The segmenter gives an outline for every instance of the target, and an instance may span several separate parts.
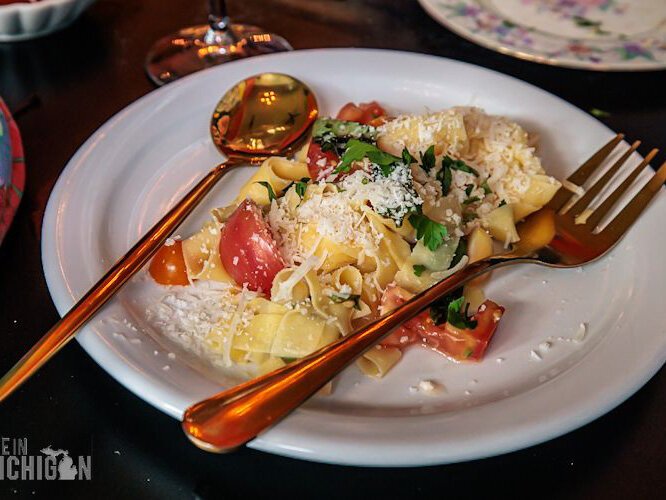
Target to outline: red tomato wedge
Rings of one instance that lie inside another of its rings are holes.
[[[332,172],[339,162],[339,156],[333,151],[322,151],[321,146],[313,141],[312,140],[308,148],[307,159],[307,164],[309,173],[311,178],[316,181],[320,180]]]
[[[252,200],[244,200],[230,216],[222,230],[219,247],[220,257],[225,269],[234,280],[240,285],[246,284],[249,290],[262,292],[269,295],[275,275],[286,266],[277,245],[259,207]]]
[[[165,285],[188,285],[189,281],[183,254],[182,245],[182,241],[177,241],[170,245],[165,245],[160,248],[152,259],[149,266],[149,272],[152,278],[158,283]]]
[[[386,112],[382,106],[375,101],[365,103],[360,103],[358,106],[350,102],[343,106],[338,113],[337,119],[358,122],[364,124],[368,124],[375,125],[372,122],[386,116]]]
[[[432,349],[457,361],[477,361],[481,360],[503,314],[504,308],[487,299],[480,307],[472,319],[476,320],[478,325],[473,329],[463,329],[457,328],[447,323],[435,325],[427,310],[399,327],[380,343],[382,345],[402,348],[412,344],[418,344]],[[382,296],[381,307],[383,314],[397,307],[414,295],[391,283],[387,288]]]

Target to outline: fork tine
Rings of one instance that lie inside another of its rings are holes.
[[[598,225],[601,220],[616,203],[630,186],[643,169],[650,163],[659,150],[654,148],[643,160],[619,186],[597,207],[587,219],[586,223],[592,230]]]
[[[629,228],[635,222],[654,196],[659,192],[666,179],[666,161],[646,184],[610,223],[599,234],[611,239],[613,243],[619,239]]]
[[[567,178],[567,181],[577,185],[582,185],[589,177],[603,162],[610,154],[620,141],[624,140],[624,134],[619,133],[590,157],[583,165]],[[548,204],[548,207],[557,212],[569,201],[573,193],[562,186]]]
[[[637,149],[640,144],[640,141],[635,141],[631,146],[604,174],[595,184],[588,189],[585,194],[566,212],[574,216],[580,214],[585,209],[607,183],[611,180],[633,152]]]

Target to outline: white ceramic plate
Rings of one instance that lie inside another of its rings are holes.
[[[343,373],[332,396],[314,400],[251,444],[253,448],[311,460],[360,465],[418,465],[466,460],[508,452],[550,439],[576,428],[612,409],[636,391],[660,368],[666,358],[666,310],[663,306],[666,238],[662,230],[666,199],[662,192],[630,234],[608,258],[583,270],[553,271],[531,266],[495,273],[486,294],[508,309],[483,363],[457,365],[432,352],[414,348],[383,381],[366,380],[353,365]],[[563,178],[612,135],[611,131],[577,108],[533,86],[489,70],[441,58],[390,51],[341,49],[300,51],[236,62],[189,77],[144,96],[111,119],[82,146],[62,173],[48,203],[43,228],[43,262],[49,289],[60,313],[64,313],[142,233],[220,159],[208,135],[209,114],[224,91],[243,78],[264,71],[283,71],[307,82],[316,93],[323,113],[333,113],[347,101],[379,100],[394,111],[423,112],[460,104],[481,106],[489,112],[509,116],[541,136],[540,152],[549,171]],[[86,351],[117,380],[145,400],[177,419],[188,405],[225,386],[202,375],[200,366],[175,347],[158,342],[146,319],[144,304],[159,289],[145,277],[135,280],[76,337]],[[249,169],[235,173],[216,188],[179,232],[184,235],[198,228],[211,208],[232,201],[242,181],[250,175]],[[433,397],[408,391],[423,378],[443,383],[445,390]],[[581,321],[589,325],[585,341],[572,342]],[[542,344],[549,337],[554,339],[547,353]],[[531,354],[532,349],[543,353],[539,362]]]
[[[666,69],[666,2],[658,0],[418,0],[424,8],[439,23],[473,42],[499,52],[540,63],[602,71],[633,71]]]

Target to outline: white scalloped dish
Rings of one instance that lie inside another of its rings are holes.
[[[20,41],[40,37],[66,27],[70,24],[87,8],[96,0],[41,0],[36,2],[24,3],[12,3],[0,6],[0,42]]]

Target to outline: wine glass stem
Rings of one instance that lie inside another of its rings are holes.
[[[226,4],[225,0],[208,0],[209,10],[208,21],[212,30],[217,31],[225,31],[228,27],[230,21],[227,12]]]

